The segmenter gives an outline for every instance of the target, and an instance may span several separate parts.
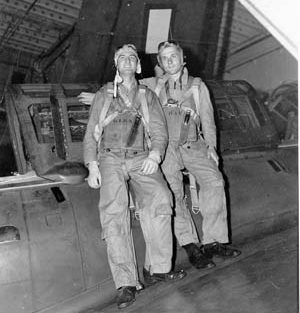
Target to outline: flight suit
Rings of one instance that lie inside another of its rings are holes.
[[[103,129],[100,146],[93,135],[99,120],[100,113],[106,99],[109,95],[106,86],[96,93],[92,106],[84,140],[84,160],[86,164],[93,161],[98,160],[102,181],[100,192],[99,210],[102,229],[102,238],[106,240],[108,260],[116,287],[129,286],[138,286],[138,280],[134,250],[131,231],[128,193],[128,184],[134,195],[140,211],[140,221],[146,244],[145,268],[151,273],[168,273],[171,269],[172,247],[171,216],[172,212],[171,194],[160,171],[150,175],[143,175],[140,170],[144,160],[148,157],[149,151],[159,151],[160,157],[164,155],[168,140],[168,135],[163,111],[155,94],[145,87],[145,96],[148,104],[149,122],[149,134],[146,134],[145,124],[140,123],[135,132],[133,143],[128,146],[128,137],[132,129],[137,113],[141,114],[140,87],[136,84],[129,92],[120,84],[117,98],[112,99],[107,115],[107,117],[117,111],[117,116],[107,125]],[[148,147],[146,137],[150,136],[151,147]]]
[[[216,148],[216,129],[214,119],[214,114],[207,87],[202,81],[199,85],[199,95],[200,111],[198,115],[193,92],[189,92],[193,83],[193,77],[189,76],[186,68],[184,68],[183,73],[178,81],[174,81],[166,75],[156,78],[144,79],[142,82],[155,91],[161,102],[167,121],[169,136],[169,143],[165,158],[162,164],[162,170],[174,194],[176,204],[175,213],[174,231],[178,241],[181,246],[195,242],[199,242],[196,230],[191,215],[184,202],[184,196],[182,170],[185,168],[194,176],[200,187],[199,197],[200,209],[202,217],[202,244],[206,244],[214,242],[228,243],[228,235],[227,212],[223,178],[215,162],[207,157],[207,152],[208,146]],[[192,112],[186,124],[184,123],[187,111]]]

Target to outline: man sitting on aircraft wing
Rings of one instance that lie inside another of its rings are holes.
[[[138,85],[134,74],[141,71],[140,61],[135,46],[128,44],[116,50],[114,60],[117,71],[114,82],[104,85],[94,96],[84,141],[84,161],[89,170],[88,183],[91,188],[100,188],[99,212],[102,229],[102,237],[106,240],[108,260],[116,287],[119,291],[117,302],[119,308],[127,307],[135,301],[135,294],[139,286],[139,282],[130,224],[130,213],[128,207],[128,184],[133,192],[140,211],[140,221],[146,244],[146,252],[144,270],[145,283],[150,285],[160,281],[173,281],[184,278],[186,273],[182,271],[171,271],[172,243],[171,217],[172,213],[170,192],[159,168],[159,164],[163,157],[168,141],[168,136],[165,118],[157,96],[145,86]]]

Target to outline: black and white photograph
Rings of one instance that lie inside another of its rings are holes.
[[[299,313],[299,240],[298,111],[298,50],[300,34],[300,3],[295,0],[0,0],[0,313]]]

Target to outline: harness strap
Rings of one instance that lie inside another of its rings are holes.
[[[105,126],[110,122],[117,116],[115,115],[112,119],[112,115],[107,118],[106,117],[108,111],[113,98],[113,90],[108,84],[106,92],[107,93],[101,112],[100,111],[99,121],[95,128],[94,133],[94,137],[96,140],[98,144],[98,149],[99,151],[101,140],[101,135],[103,131],[104,126]],[[99,101],[98,100],[98,95],[96,94],[95,102]]]
[[[191,113],[191,117],[197,122],[199,121],[200,115],[200,87],[202,80],[198,77],[194,77],[190,87],[184,94],[180,100],[176,103],[169,103],[161,104],[165,107],[177,107],[181,108],[184,112],[190,111]],[[185,107],[184,104],[185,100],[189,98],[191,96],[193,96],[196,108],[196,111],[192,109],[193,108]],[[164,85],[165,81],[164,80],[160,78],[158,82],[159,84],[160,82],[160,88],[155,88],[160,92],[162,88],[162,82]]]
[[[195,177],[190,173],[189,172],[190,190],[192,206],[192,212],[197,215],[200,211],[200,203],[197,190]],[[196,107],[197,116],[200,118],[200,86],[202,82],[202,81],[199,77],[195,77],[193,80],[191,88],[194,100]]]
[[[181,107],[183,102],[187,99],[192,95],[192,87],[190,87],[184,94],[180,100],[179,102],[179,106]]]
[[[179,106],[181,107],[183,102],[187,99],[192,95],[196,106],[196,114],[200,115],[200,86],[202,81],[199,77],[195,77],[192,82],[191,85],[191,86],[185,93],[182,97],[182,98],[179,102]]]
[[[104,120],[102,124],[102,128],[103,128],[109,124],[112,120],[116,118],[119,113],[117,111],[115,112],[110,115]]]
[[[144,86],[140,86],[139,89],[139,97],[141,104],[141,109],[145,126],[145,127],[148,133],[149,129],[149,120],[150,120],[149,116],[149,112],[147,103],[146,98],[146,89]]]
[[[194,214],[198,214],[200,211],[200,206],[197,189],[196,183],[196,179],[195,179],[194,175],[193,175],[189,172],[188,172],[190,187],[190,191],[192,206],[192,211]]]
[[[202,83],[202,81],[199,77],[195,77],[193,80],[191,88],[194,100],[196,107],[196,111],[199,116],[200,116],[200,87]]]
[[[113,99],[113,89],[110,89],[108,85],[107,92],[107,96],[105,97],[105,101],[102,109],[100,114],[99,121],[99,126],[103,125],[102,126],[102,128],[108,124],[109,123],[108,121],[110,118],[110,122],[112,120],[109,115],[106,119],[106,116],[110,106]]]
[[[98,124],[97,124],[94,132],[94,136],[98,144],[98,151],[101,143],[101,137],[103,130],[103,128],[113,121],[117,117],[119,113],[118,111],[114,112],[108,116],[106,116],[111,104],[113,100],[113,87],[112,83],[107,85],[105,101],[101,110]],[[150,150],[151,143],[150,139],[149,120],[149,112],[147,103],[146,98],[146,86],[139,86],[139,98],[141,103],[142,119],[146,132],[146,139],[148,147]],[[97,96],[95,100],[97,102]]]
[[[149,121],[150,121],[148,105],[147,106],[146,94],[146,90],[145,86],[139,86],[139,97],[141,104],[142,117],[142,121],[144,125],[146,132],[146,140],[149,151],[151,147],[150,132]]]
[[[157,84],[154,91],[157,96],[159,97],[159,95],[167,80],[166,78],[158,78]]]

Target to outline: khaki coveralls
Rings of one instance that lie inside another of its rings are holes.
[[[167,122],[169,135],[169,143],[165,158],[162,164],[162,170],[174,194],[176,204],[175,211],[175,224],[174,231],[178,241],[181,246],[194,242],[199,242],[195,226],[190,213],[184,202],[184,195],[182,169],[186,168],[195,178],[200,187],[199,198],[200,210],[202,217],[202,244],[207,244],[217,241],[221,243],[228,243],[228,235],[227,212],[223,178],[215,162],[207,157],[207,146],[216,147],[216,130],[213,109],[210,99],[208,90],[203,82],[199,85],[200,105],[200,111],[198,116],[191,116],[187,128],[182,128],[186,112],[183,107],[192,109],[192,112],[197,113],[196,106],[192,91],[188,97],[184,97],[191,86],[193,81],[193,77],[189,76],[186,67],[181,78],[175,82],[170,78],[166,74],[160,78],[155,78],[145,79],[141,82],[156,92],[163,107]],[[182,133],[186,131],[184,142],[180,142]],[[202,135],[198,132],[201,126]]]
[[[138,286],[138,278],[130,222],[128,191],[128,183],[133,192],[140,211],[140,221],[146,245],[145,268],[152,273],[168,273],[171,269],[172,247],[171,216],[172,212],[171,194],[160,170],[150,175],[143,175],[140,170],[143,162],[147,157],[149,153],[145,138],[145,128],[142,122],[138,127],[133,145],[128,147],[126,143],[138,109],[141,114],[140,88],[136,84],[129,92],[122,85],[118,87],[126,96],[126,101],[118,95],[116,99],[112,100],[107,116],[117,111],[120,113],[103,129],[101,144],[97,154],[97,143],[93,134],[99,119],[100,113],[106,98],[109,96],[106,86],[96,93],[92,106],[84,140],[84,160],[86,164],[92,161],[98,160],[102,181],[100,192],[99,210],[102,229],[102,238],[106,240],[108,260],[116,287],[129,286]],[[168,136],[164,114],[156,96],[152,91],[145,87],[145,92],[149,113],[149,130],[151,142],[151,150],[156,150],[163,157],[168,140]]]

